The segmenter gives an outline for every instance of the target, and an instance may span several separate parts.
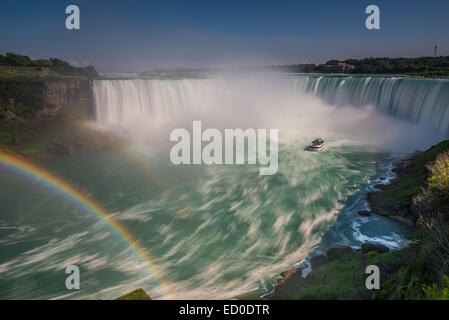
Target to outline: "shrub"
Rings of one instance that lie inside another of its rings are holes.
[[[16,66],[28,66],[32,64],[32,60],[27,56],[24,56],[8,52],[7,54],[6,52],[6,58],[4,59],[7,65]]]
[[[424,285],[423,288],[426,298],[432,300],[449,300],[449,279],[447,276],[443,276],[442,283],[440,287],[435,284],[431,285],[433,286],[428,286]]]
[[[448,194],[449,192],[449,151],[446,151],[439,154],[436,159],[434,163],[428,166],[428,168],[431,174],[428,181],[429,188],[434,192]]]
[[[84,67],[77,67],[73,66],[67,62],[56,58],[44,59],[33,60],[27,56],[23,56],[18,54],[10,53],[6,53],[6,56],[0,55],[0,65],[14,66],[19,67],[35,67],[38,72],[44,68],[48,68],[52,71],[58,73],[62,75],[71,76],[77,76],[94,77],[98,76],[98,74],[93,66]]]

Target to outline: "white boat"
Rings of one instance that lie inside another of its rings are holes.
[[[324,148],[324,140],[321,138],[316,138],[311,144],[306,147],[306,150],[314,152],[319,152],[323,150]]]

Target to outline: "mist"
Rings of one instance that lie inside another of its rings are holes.
[[[95,82],[95,92],[98,123],[101,127],[118,135],[133,145],[152,148],[169,148],[169,137],[172,130],[178,128],[191,129],[193,120],[201,120],[203,129],[214,128],[221,130],[239,128],[246,129],[278,129],[281,143],[305,142],[319,136],[338,144],[363,145],[373,150],[398,153],[405,153],[424,148],[438,141],[444,136],[428,126],[389,115],[370,105],[352,106],[335,106],[327,103],[315,96],[295,91],[292,79],[286,77],[270,76],[258,77],[241,75],[230,77],[214,77],[209,79],[157,80],[100,80]]]

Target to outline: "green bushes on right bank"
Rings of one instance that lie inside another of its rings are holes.
[[[448,278],[449,270],[449,141],[443,141],[422,154],[414,158],[412,162],[427,170],[427,178],[421,187],[421,191],[413,197],[410,209],[412,214],[417,218],[417,229],[410,245],[410,251],[403,266],[383,285],[383,289],[375,297],[379,299],[449,299],[449,282]],[[412,175],[419,171],[412,171],[408,174]]]
[[[400,165],[399,176],[388,187],[378,193],[384,203],[392,201],[401,204],[394,214],[403,214],[403,210],[408,211],[404,214],[416,221],[416,231],[410,243],[401,249],[386,253],[369,252],[364,254],[357,251],[351,253],[335,250],[329,252],[331,262],[315,269],[305,278],[298,277],[279,288],[273,299],[369,299],[380,300],[449,299],[449,139],[436,145],[424,152],[418,153]],[[365,270],[368,265],[377,265],[380,271],[380,290],[367,290],[365,286],[366,275]]]

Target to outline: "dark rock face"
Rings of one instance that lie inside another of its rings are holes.
[[[342,245],[335,245],[322,253],[318,255],[311,257],[310,262],[312,266],[312,269],[316,269],[322,267],[328,263],[334,260],[339,259],[348,254],[353,252],[353,249],[351,247]]]
[[[385,190],[388,186],[389,185],[381,184],[376,184],[374,187],[380,190]]]
[[[51,120],[57,117],[59,110],[64,107],[77,108],[84,108],[90,119],[94,117],[94,101],[92,85],[92,81],[80,79],[69,79],[71,80],[59,81],[52,81],[46,82],[45,94],[46,106],[37,112],[36,115],[39,119],[47,120]]]
[[[85,112],[90,118],[94,118],[95,111],[94,110],[93,84],[91,80],[83,79],[60,79],[56,80],[36,81],[0,81],[0,105],[4,104],[8,104],[12,106],[19,106],[28,110],[33,114],[33,118],[43,122],[50,121],[57,118],[62,108],[83,108]]]
[[[328,258],[324,254],[320,254],[320,255],[313,256],[310,260],[312,266],[312,270],[313,269],[319,268],[325,265],[329,262]]]
[[[396,215],[397,216],[390,216],[388,217],[399,222],[406,224],[410,226],[414,226],[415,224],[413,220],[400,216]]]
[[[298,270],[300,269],[289,269],[291,270],[287,270],[281,273],[281,278],[277,281],[276,285],[278,286],[283,284],[295,274],[300,271]]]
[[[396,167],[399,169],[402,169],[407,167],[410,166],[411,162],[411,160],[410,159],[406,159],[404,160],[403,160],[398,163]]]
[[[374,251],[380,253],[384,253],[389,252],[389,248],[383,245],[375,244],[365,243],[361,245],[362,253],[366,253],[372,251]]]
[[[367,201],[371,204],[370,205],[372,212],[373,213],[383,216],[387,216],[391,214],[393,214],[390,209],[389,209],[384,205],[383,200],[381,193],[382,192],[377,192],[371,191],[366,194]]]
[[[371,212],[367,210],[359,210],[358,213],[359,215],[364,216],[370,216],[371,214]]]
[[[36,82],[26,81],[21,82],[15,81],[2,80],[0,83],[0,104],[7,104],[13,107],[16,105],[20,105],[28,107],[32,109],[37,109],[41,108],[44,103],[45,105],[45,90],[46,86],[44,82],[40,81]]]
[[[327,251],[327,252],[332,249],[346,252],[351,252],[352,250],[353,249],[349,246],[343,245],[336,245],[332,247]]]

